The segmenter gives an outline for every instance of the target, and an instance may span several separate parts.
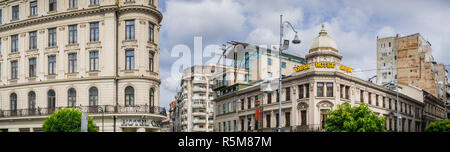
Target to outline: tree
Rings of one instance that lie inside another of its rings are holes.
[[[448,119],[447,119],[440,121],[441,120],[437,120],[431,123],[426,127],[425,132],[450,132],[450,120]]]
[[[377,116],[376,114],[371,111],[365,103],[363,103],[359,106],[350,107],[352,106],[348,103],[337,106],[338,108],[329,112],[330,116],[326,120],[325,131],[328,132],[386,132],[385,124],[386,120],[384,117]]]
[[[43,128],[44,132],[80,132],[81,130],[81,117],[82,113],[78,110],[71,108],[73,109],[61,109],[47,118],[44,122],[43,124]],[[97,128],[91,117],[88,117],[88,132],[97,132]]]

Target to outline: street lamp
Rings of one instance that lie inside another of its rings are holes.
[[[278,128],[278,132],[281,132],[281,126],[282,122],[281,115],[281,105],[282,99],[281,101],[282,91],[282,58],[281,60],[282,52],[283,50],[287,50],[289,46],[289,41],[287,40],[284,41],[284,44],[282,44],[283,40],[281,39],[283,39],[284,25],[286,24],[295,32],[295,36],[293,40],[292,41],[293,44],[300,44],[301,42],[301,41],[298,36],[298,32],[295,29],[290,22],[287,21],[283,22],[283,15],[280,15],[280,37],[279,56],[280,63],[279,70],[279,86],[278,90],[279,96],[279,118],[278,116],[279,121]]]

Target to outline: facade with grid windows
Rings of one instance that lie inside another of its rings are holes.
[[[386,118],[385,128],[389,131],[397,131],[397,129],[403,132],[419,132],[424,130],[430,119],[445,119],[446,110],[443,102],[420,89],[413,89],[409,86],[401,86],[402,90],[399,93],[399,102],[397,102],[396,95],[396,91],[391,88],[377,85],[367,81],[362,80],[354,76],[351,68],[341,64],[343,56],[339,54],[335,43],[322,26],[322,30],[319,34],[313,41],[308,54],[305,56],[306,64],[296,68],[296,72],[282,79],[282,94],[281,101],[278,100],[277,86],[271,86],[273,91],[271,94],[263,92],[263,89],[267,88],[267,82],[261,82],[237,91],[215,98],[215,107],[218,111],[215,114],[215,129],[220,132],[235,131],[242,131],[247,132],[258,131],[271,132],[276,130],[280,124],[283,132],[291,132],[324,131],[327,117],[330,110],[336,109],[337,105],[348,103],[354,106],[364,103],[374,112],[378,115]],[[220,105],[227,105],[231,103],[241,107],[234,110],[230,110],[226,107],[220,108]],[[401,117],[399,123],[400,128],[397,128],[397,110]],[[279,102],[281,102],[281,122],[279,119]],[[228,127],[237,125],[237,129]]]
[[[52,0],[0,0],[0,78],[2,85],[0,85],[0,129],[4,131],[42,131],[42,124],[47,116],[62,108],[76,108],[92,117],[100,131],[115,131],[119,132],[136,131],[140,132],[149,131],[160,131],[161,125],[161,120],[165,119],[165,110],[160,108],[159,95],[160,78],[159,73],[159,31],[162,15],[158,8],[158,0]]]

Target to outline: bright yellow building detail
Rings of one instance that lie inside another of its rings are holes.
[[[326,62],[316,62],[315,65],[316,68],[335,68],[335,67],[334,63]]]
[[[304,64],[306,65],[297,66],[296,68],[296,72],[303,71],[309,69],[310,69],[310,64]]]
[[[340,65],[340,69],[347,72],[351,73],[352,71],[353,70],[349,67],[342,65]]]

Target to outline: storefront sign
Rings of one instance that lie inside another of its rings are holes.
[[[304,64],[306,65],[297,66],[296,68],[296,72],[302,71],[310,69],[310,64]]]
[[[146,119],[122,119],[122,122],[121,126],[124,127],[161,127],[162,125],[162,121],[158,121],[152,120],[151,121]]]
[[[349,67],[342,65],[340,65],[340,69],[347,72],[352,73],[352,69]]]

